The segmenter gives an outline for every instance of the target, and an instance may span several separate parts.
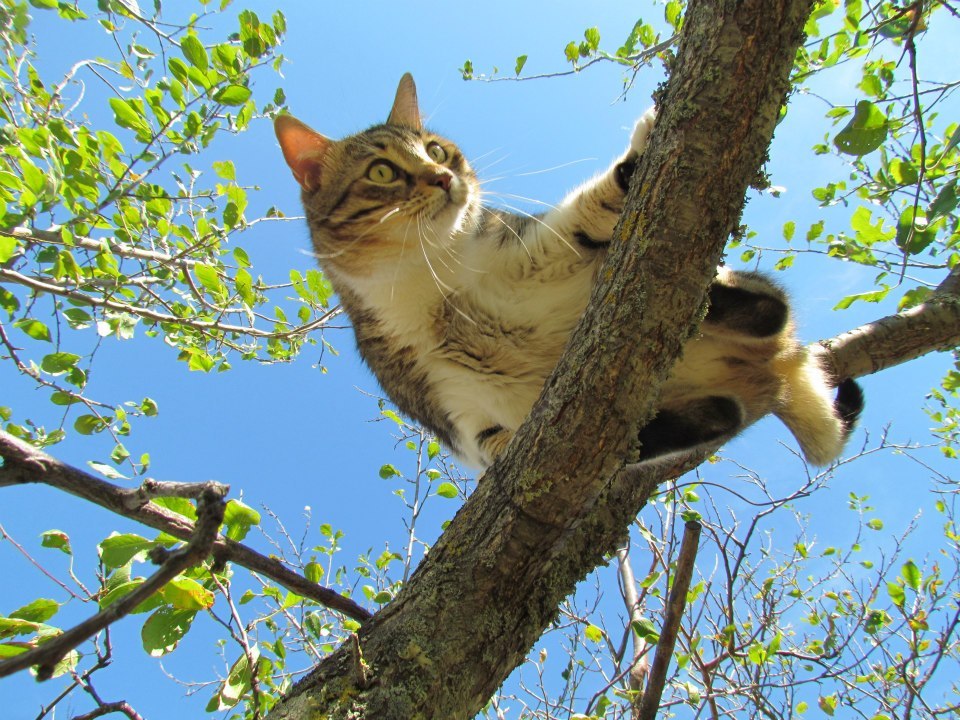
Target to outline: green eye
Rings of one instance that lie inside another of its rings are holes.
[[[435,142],[431,142],[426,147],[427,155],[437,163],[444,163],[447,159],[447,153],[439,143]]]
[[[397,172],[392,165],[384,161],[376,161],[370,165],[366,174],[368,179],[376,183],[385,184],[392,182],[397,178]]]

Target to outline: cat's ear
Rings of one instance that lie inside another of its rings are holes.
[[[280,115],[275,118],[274,128],[285,159],[298,183],[306,190],[311,191],[319,186],[322,167],[322,160],[330,145],[331,141],[291,115]]]
[[[408,127],[418,131],[422,129],[422,124],[417,99],[416,89],[411,73],[405,73],[399,83],[393,106],[387,121],[388,124]]]

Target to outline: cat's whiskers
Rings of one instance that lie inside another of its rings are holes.
[[[505,208],[511,211],[525,216],[537,223],[556,237],[563,244],[573,252],[578,257],[582,256],[580,251],[569,242],[564,236],[551,226],[545,222],[539,217],[526,211],[521,208],[505,204]]]
[[[422,241],[426,242],[435,252],[435,260],[441,263],[446,270],[452,275],[455,273],[454,268],[444,260],[443,254],[447,255],[451,261],[457,265],[464,266],[461,260],[450,242],[443,242],[436,230],[430,223],[421,223],[420,229]]]
[[[585,162],[592,162],[597,160],[597,158],[582,158],[577,160],[573,160],[565,163],[548,168],[520,173],[516,173],[515,177],[522,177],[536,175],[554,171]]]
[[[428,269],[443,297],[446,301],[448,291],[451,293],[455,290],[442,280],[432,264],[426,245],[434,246],[430,241],[425,238],[425,230],[421,213],[416,214],[418,235],[420,240],[420,245],[423,256]]]
[[[485,207],[481,209],[493,217],[505,227],[517,240],[531,261],[533,260],[533,256],[523,239],[523,238],[517,231],[504,221],[502,217],[495,210]]]
[[[389,211],[378,220],[381,224],[394,215],[401,212],[400,206],[398,206]]]
[[[445,305],[449,306],[451,309],[473,325],[477,325],[476,321],[464,312],[450,299],[450,295],[455,294],[455,289],[443,282],[432,265],[430,258],[425,246],[425,243],[433,247],[437,247],[425,237],[425,231],[428,229],[422,221],[422,214],[417,214],[418,232],[421,242],[420,244],[426,264],[436,284]]]
[[[407,220],[402,237],[399,262],[396,263],[393,277],[391,282],[390,295],[391,302],[393,302],[395,298],[395,291],[397,279],[402,265],[402,261],[405,250],[407,238],[409,231],[415,217],[411,216],[406,219]]]
[[[353,250],[354,246],[372,232],[378,228],[371,227],[353,238],[341,248],[337,249],[335,252],[325,253],[320,253],[315,251],[311,254],[319,260],[325,260],[336,259]]]

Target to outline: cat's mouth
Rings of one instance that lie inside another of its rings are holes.
[[[469,199],[469,189],[466,183],[457,177],[453,175],[446,184],[431,187],[426,194],[423,211],[424,218],[437,222],[448,220],[454,222],[466,205]]]

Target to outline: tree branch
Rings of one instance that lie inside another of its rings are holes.
[[[42,483],[69,493],[131,519],[184,540],[188,540],[193,536],[194,526],[190,521],[153,503],[148,499],[163,493],[157,488],[164,485],[148,479],[140,489],[123,489],[57,460],[0,429],[0,457],[4,458],[0,471],[0,488],[14,484]],[[311,582],[274,559],[264,556],[245,545],[223,537],[217,537],[212,546],[212,553],[220,562],[232,562],[264,575],[296,593],[361,622],[368,620],[372,615],[352,600],[334,591]]]
[[[147,600],[183,571],[202,562],[210,552],[224,515],[225,505],[223,499],[227,488],[211,483],[206,483],[196,489],[198,519],[192,536],[184,547],[172,552],[154,553],[151,558],[162,567],[135,590],[103,609],[95,615],[48,641],[21,654],[0,662],[0,678],[33,666],[37,666],[37,679],[42,680],[50,679],[58,663],[72,650],[86,640],[131,612],[139,605]]]
[[[813,348],[823,355],[825,362],[836,378],[861,377],[914,359],[931,352],[955,349],[960,343],[960,265],[955,266],[926,302],[897,314],[866,324],[820,343],[821,348]]]
[[[670,592],[665,614],[646,688],[644,692],[637,720],[655,720],[666,680],[668,667],[672,656],[686,604],[686,596],[689,589],[695,563],[701,527],[699,522],[691,521],[686,523],[677,561],[673,586]]]

